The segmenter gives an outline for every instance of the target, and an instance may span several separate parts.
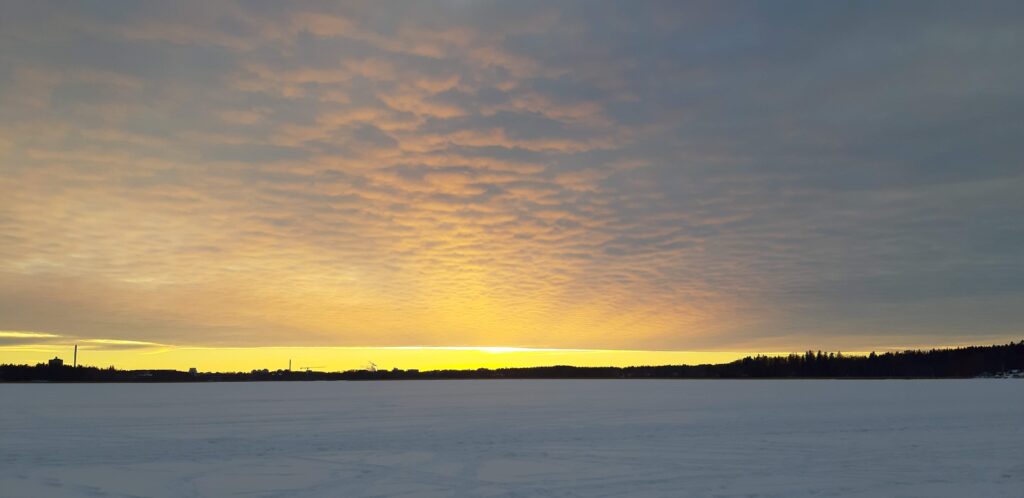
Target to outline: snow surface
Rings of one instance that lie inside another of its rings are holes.
[[[900,381],[823,380],[815,381],[554,380],[153,384],[0,384],[0,497],[126,496],[167,497],[550,496],[603,496],[796,497],[805,496],[1024,497],[1024,381],[1005,379]]]

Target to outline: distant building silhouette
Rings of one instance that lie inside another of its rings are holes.
[[[48,361],[48,366],[51,367],[62,367],[64,363],[63,360],[58,357],[56,357]]]

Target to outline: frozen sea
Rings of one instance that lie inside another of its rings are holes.
[[[510,496],[749,497],[1024,497],[1024,380],[979,379],[975,380],[751,380],[536,380],[152,384],[0,384],[0,497],[213,497]]]

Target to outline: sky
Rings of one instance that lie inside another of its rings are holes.
[[[858,351],[1004,342],[1024,338],[1024,5],[1018,2],[494,2],[463,0],[396,2],[181,1],[177,2],[10,0],[0,10],[0,362],[38,362],[79,342],[97,363],[173,366],[248,367],[301,355],[337,367],[356,367],[375,357],[395,366],[578,363],[633,364],[815,349]]]

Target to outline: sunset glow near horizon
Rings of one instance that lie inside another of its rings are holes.
[[[13,1],[0,8],[0,363],[38,363],[79,345],[81,363],[104,367],[236,370],[317,367],[328,370],[360,368],[372,360],[385,368],[465,368],[510,366],[717,363],[760,352],[885,350],[1020,340],[1024,334],[1024,152],[1021,6],[1008,2],[972,10],[921,2],[880,5],[697,3],[491,2],[325,3]]]
[[[164,369],[232,372],[257,370],[342,371],[372,368],[433,370],[448,369],[511,368],[562,365],[585,366],[620,366],[725,363],[748,355],[735,352],[638,351],[620,350],[546,349],[493,347],[278,347],[186,347],[137,344],[127,348],[111,348],[107,345],[87,342],[78,346],[78,365],[105,368],[111,366],[122,369]],[[58,357],[70,364],[74,359],[74,345],[37,345],[5,347],[6,362],[36,364],[42,358]]]

